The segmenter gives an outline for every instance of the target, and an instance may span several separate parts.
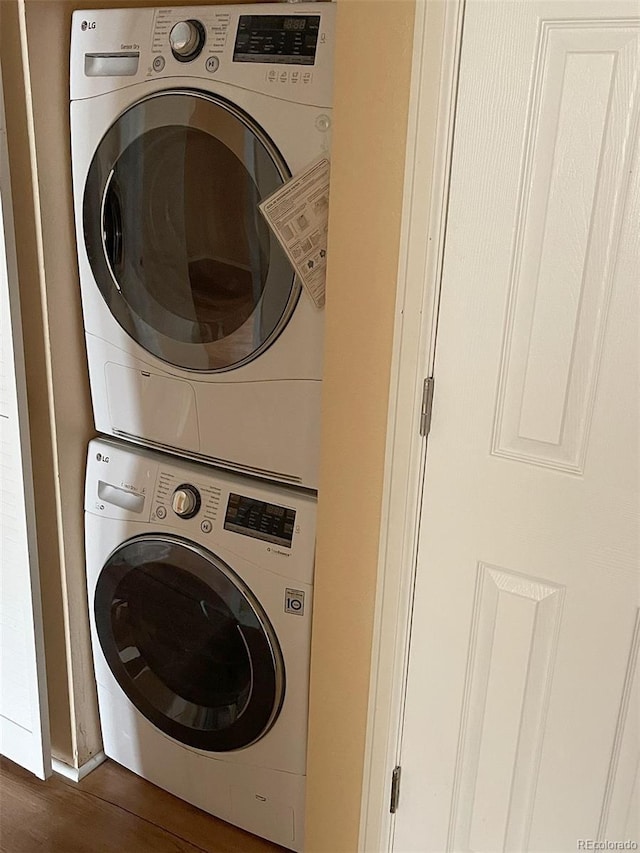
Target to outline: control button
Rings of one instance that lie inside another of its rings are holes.
[[[325,114],[320,114],[316,119],[315,125],[318,130],[322,132],[326,132],[331,126],[331,121],[330,117]]]
[[[304,72],[302,76],[302,80],[303,84],[309,84],[312,80],[312,73],[310,72]]]
[[[298,71],[293,71],[292,70],[290,79],[292,84],[298,84],[300,81],[300,72]]]
[[[167,513],[167,511],[165,507],[161,505],[156,508],[156,517],[162,520],[166,517]]]
[[[211,532],[212,528],[212,522],[208,519],[204,519],[201,524],[201,529],[203,533],[207,534]]]
[[[186,519],[191,518],[196,515],[200,507],[200,496],[198,491],[194,486],[187,484],[183,484],[174,491],[171,502],[172,510],[181,518]]]
[[[153,61],[153,68],[157,73],[163,70],[165,66],[165,61],[164,57],[160,56],[156,56]]]
[[[289,79],[289,75],[288,71],[281,71],[279,77],[279,82],[282,83],[287,83]]]
[[[205,66],[206,70],[211,73],[216,72],[219,67],[219,60],[217,56],[210,56],[206,61]]]
[[[169,41],[172,52],[174,56],[178,61],[187,62],[194,60],[201,52],[205,43],[206,35],[203,25],[197,20],[190,19],[176,23],[169,34]]]
[[[277,78],[277,71],[273,69],[272,69],[267,72],[266,78],[268,82],[272,83],[276,82]]]

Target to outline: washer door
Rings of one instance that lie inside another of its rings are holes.
[[[260,213],[258,203],[279,187],[290,175],[285,162],[269,138],[243,111],[218,96],[186,90],[155,94],[136,103],[116,120],[99,144],[88,172],[83,204],[84,238],[88,257],[98,288],[119,325],[147,351],[168,363],[190,370],[217,372],[235,368],[256,358],[278,337],[294,309],[301,290],[290,263]]]
[[[283,658],[273,628],[258,601],[238,576],[221,559],[193,544],[173,536],[143,535],[125,542],[112,553],[99,575],[94,600],[95,622],[102,651],[117,682],[136,708],[156,727],[182,743],[208,751],[227,751],[246,747],[265,735],[277,718],[284,697],[285,679]]]

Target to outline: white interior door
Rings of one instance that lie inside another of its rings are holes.
[[[42,625],[26,395],[11,199],[1,83],[0,77],[0,753],[44,779],[51,771],[51,763]]]
[[[511,2],[468,0],[465,17],[446,245],[436,353],[434,415],[428,446],[401,759],[402,781],[394,837],[395,851],[554,851],[593,850],[579,841],[640,841],[640,718],[638,656],[640,640],[639,509],[639,421],[640,159],[638,155],[640,44],[638,4],[621,0],[566,0]]]

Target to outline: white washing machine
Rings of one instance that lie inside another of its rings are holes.
[[[302,289],[289,261],[261,215],[258,203],[330,148],[335,4],[316,3],[124,9],[74,12],[71,39],[71,131],[74,197],[80,280],[95,423],[98,431],[272,479],[317,488],[324,313]]]
[[[309,669],[316,504],[314,497],[298,489],[262,482],[103,438],[89,444],[85,509],[88,599],[96,680],[105,754],[137,774],[210,813],[293,850],[302,850],[303,838]]]

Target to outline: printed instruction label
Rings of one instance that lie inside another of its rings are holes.
[[[312,163],[300,173],[293,177],[261,203],[259,207],[269,226],[279,241],[307,291],[318,308],[324,307],[325,292],[329,195],[330,160],[323,156]]]

